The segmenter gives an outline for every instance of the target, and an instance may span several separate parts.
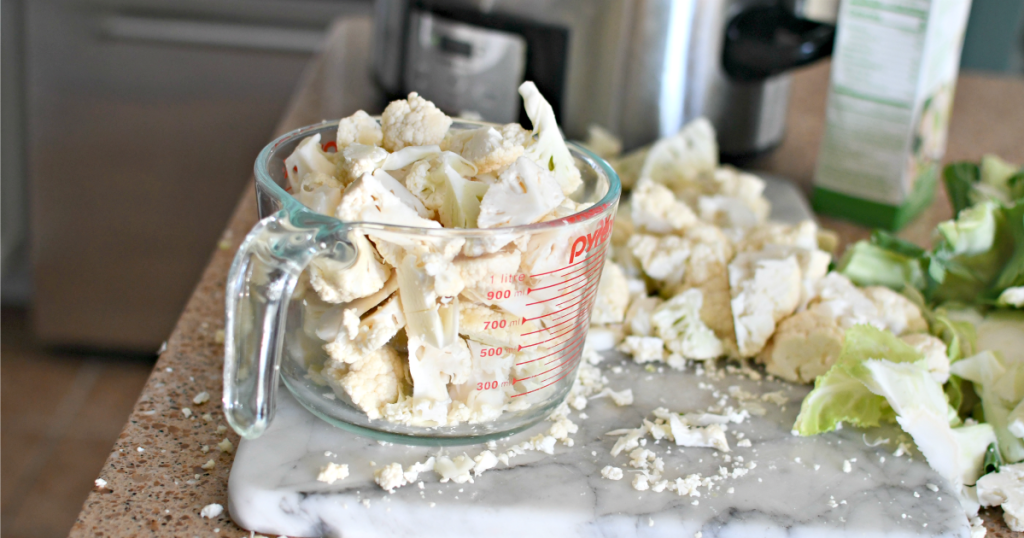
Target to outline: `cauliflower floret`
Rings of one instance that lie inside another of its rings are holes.
[[[730,231],[730,236],[735,237],[756,226],[760,223],[756,216],[744,202],[737,198],[719,195],[700,196],[697,203],[700,219]]]
[[[662,304],[663,300],[658,297],[653,297],[637,296],[632,301],[626,313],[625,321],[631,335],[638,336],[653,336],[653,323],[651,318],[655,310]]]
[[[759,361],[764,363],[768,372],[791,382],[810,383],[818,376],[824,374],[834,363],[840,354],[844,340],[844,330],[839,327],[835,319],[820,309],[812,309],[797,313],[781,322],[771,341],[758,356]]]
[[[703,296],[700,289],[694,288],[680,293],[657,308],[651,317],[657,334],[664,342],[665,347],[687,359],[705,360],[719,357],[724,353],[724,346],[715,334],[701,319],[701,311],[703,303]]]
[[[453,343],[439,349],[411,335],[409,335],[409,370],[413,383],[412,398],[410,402],[411,423],[422,425],[443,425],[448,423],[449,405],[451,401],[448,390],[448,383],[461,384],[468,380],[472,367],[472,360],[468,346],[462,338],[455,337]]]
[[[384,110],[381,120],[383,147],[391,153],[408,146],[440,145],[452,122],[451,118],[446,115],[432,103],[413,92],[404,100],[392,101]]]
[[[306,308],[304,324],[312,325],[306,328],[306,332],[326,342],[330,342],[337,338],[338,333],[344,330],[350,338],[354,338],[359,332],[360,317],[364,314],[380,304],[397,290],[397,276],[393,273],[378,291],[366,296],[352,301],[331,306],[330,304],[317,305],[315,301],[307,297],[304,301]]]
[[[677,134],[657,141],[648,152],[639,176],[651,178],[656,182],[667,186],[674,191],[689,190],[700,190],[698,183],[713,174],[718,162],[718,152],[714,129],[710,122],[704,118],[699,118],[684,126]]]
[[[447,168],[445,176],[443,201],[438,211],[439,220],[445,228],[476,228],[482,201],[490,187],[489,184],[477,181],[473,181],[455,173],[453,169]]]
[[[978,500],[982,506],[989,506],[1002,505],[1004,521],[1011,530],[1019,532],[1024,531],[1024,463],[1009,465],[1002,465],[998,472],[982,476],[977,482],[977,490]]]
[[[422,161],[428,161],[437,157],[442,153],[438,145],[430,145],[428,146],[409,146],[388,155],[379,167],[386,171],[394,171],[404,169],[415,163]]]
[[[336,186],[324,186],[316,187],[311,190],[307,190],[309,183],[306,183],[296,191],[292,191],[292,196],[298,201],[314,212],[329,216],[335,216],[335,211],[340,203],[341,196],[340,183]],[[337,182],[332,176],[330,179]],[[319,177],[328,177],[326,176],[316,176]]]
[[[488,189],[479,206],[478,227],[485,228],[530,224],[538,221],[561,203],[564,198],[554,175],[527,158],[522,157],[500,174],[498,183]]]
[[[810,220],[805,220],[796,225],[792,225],[778,222],[766,222],[750,230],[736,245],[736,252],[759,251],[764,249],[766,245],[772,244],[794,246],[810,250],[818,249],[818,229],[817,224]]]
[[[494,253],[477,256],[468,256],[460,255],[453,260],[453,264],[466,287],[481,293],[509,288],[510,282],[502,282],[502,275],[515,275],[520,267],[522,256],[520,250],[509,248]]]
[[[839,273],[831,272],[817,282],[814,287],[815,291],[809,303],[808,308],[820,309],[836,320],[841,328],[846,329],[858,324],[868,324],[884,330],[886,325],[879,315],[877,306],[858,288],[846,277]]]
[[[307,180],[307,176],[313,176],[320,177],[319,183],[328,183],[335,172],[335,166],[323,151],[319,143],[321,138],[319,133],[302,140],[290,156],[284,159],[290,185],[293,191],[297,191]]]
[[[471,301],[459,301],[459,333],[472,340],[494,346],[517,347],[520,333],[537,329],[533,322],[520,326],[520,317]]]
[[[430,214],[421,202],[396,180],[382,170],[377,170],[372,174],[364,174],[346,188],[337,213],[339,219],[349,222],[371,222],[428,228],[441,228],[440,223],[428,219]]]
[[[479,174],[485,174],[502,171],[524,154],[525,146],[533,142],[531,133],[516,123],[512,123],[502,126],[499,130],[489,126],[448,135],[443,143],[444,149],[457,153],[476,166]]]
[[[794,255],[801,270],[801,296],[800,305],[804,306],[811,300],[815,293],[815,285],[828,273],[828,267],[831,261],[831,255],[824,251],[817,249],[808,249],[798,246],[774,244],[766,244],[760,252],[765,256],[779,259]]]
[[[465,383],[453,385],[449,391],[453,400],[466,406],[469,412],[466,421],[472,423],[484,422],[498,418],[507,406],[509,398],[503,385],[508,386],[509,374],[516,355],[501,348],[501,354],[494,353],[495,348],[489,345],[484,345],[471,340],[467,342],[472,360],[472,369]]]
[[[900,335],[905,333],[924,332],[928,331],[928,325],[922,314],[921,310],[907,298],[884,286],[871,286],[863,289],[863,293],[876,305],[880,317],[883,321],[886,329],[895,334]]]
[[[340,151],[341,157],[337,162],[336,173],[346,185],[351,183],[366,174],[371,174],[382,166],[388,157],[388,152],[381,148],[376,146],[357,144],[351,144]]]
[[[608,159],[616,157],[622,153],[623,145],[621,140],[609,131],[599,125],[592,124],[588,126],[588,134],[587,138],[583,143],[584,146],[603,159]]]
[[[795,256],[789,256],[782,259],[767,258],[760,253],[740,252],[728,266],[732,299],[731,304],[738,349],[740,357],[751,357],[758,354],[775,331],[776,323],[791,314],[798,306],[801,295],[801,272]]]
[[[421,201],[428,210],[435,212],[440,209],[445,200],[447,176],[452,175],[463,177],[471,177],[476,175],[476,168],[470,163],[456,153],[445,151],[432,158],[424,160],[417,160],[410,165],[405,177],[405,185],[409,191]]]
[[[950,374],[950,361],[946,344],[941,339],[924,332],[901,335],[901,339],[923,355],[930,374],[939,384],[944,384],[948,381]]]
[[[766,185],[762,179],[752,174],[740,171],[730,166],[723,166],[715,169],[714,176],[715,194],[738,201],[744,205],[758,225],[766,222],[770,212],[770,204],[763,194]]]
[[[673,235],[665,236],[657,236],[642,234],[636,234],[629,239],[627,246],[641,265],[645,274],[653,279],[664,282],[665,287],[672,289],[682,283],[685,273],[688,259],[691,253],[690,242],[682,237]]]
[[[345,394],[372,419],[380,418],[384,405],[398,401],[401,396],[408,393],[408,378],[405,361],[392,347],[386,345],[350,365],[333,361],[328,361],[321,372],[323,377],[339,396]]]
[[[664,343],[662,339],[657,337],[635,336],[627,336],[622,343],[618,346],[618,350],[633,357],[634,361],[639,363],[652,362],[660,362],[665,360],[665,356]]]
[[[336,137],[337,149],[340,151],[353,144],[358,144],[374,146],[380,146],[383,138],[381,127],[378,121],[361,109],[350,116],[342,119],[339,123]]]
[[[806,309],[783,321],[769,344],[757,359],[764,363],[770,373],[791,381],[808,383],[826,372],[838,357],[842,347],[845,330],[857,324],[867,324],[899,334],[909,328],[926,329],[926,325],[918,308],[908,300],[886,288],[860,290],[841,274],[830,273],[813,284],[814,291]],[[943,384],[949,377],[949,365],[945,344],[940,340],[925,333],[904,335],[904,340],[924,354],[933,377]]]
[[[346,303],[362,297],[366,297],[380,290],[391,275],[391,269],[380,261],[368,240],[362,234],[352,234],[352,242],[356,252],[356,259],[350,266],[329,258],[316,258],[310,263],[309,272],[310,283],[322,300],[329,303]]]
[[[602,351],[612,350],[622,342],[626,335],[626,331],[624,325],[620,323],[615,324],[597,325],[591,325],[588,330],[584,344],[585,350]]]
[[[632,194],[630,202],[632,223],[638,228],[654,233],[668,233],[679,232],[697,223],[697,217],[686,203],[677,200],[670,189],[648,178],[641,178]]]
[[[613,262],[606,260],[604,264],[603,272],[598,286],[597,295],[591,315],[590,323],[594,324],[621,323],[624,319],[629,300],[627,280],[621,268]]]
[[[436,267],[433,271],[430,263],[425,262],[426,256],[418,256],[414,254],[406,254],[399,265],[395,268],[398,282],[400,300],[407,327],[406,331],[410,339],[415,338],[437,348],[444,348],[455,342],[458,329],[458,298],[446,298],[437,294],[437,280],[431,273],[439,274]]]
[[[405,324],[398,297],[394,295],[359,323],[356,334],[352,336],[347,332],[339,332],[335,340],[325,345],[324,348],[333,360],[341,362],[352,363],[375,351],[390,341]]]
[[[736,346],[732,312],[730,303],[731,298],[727,267],[728,262],[733,256],[731,244],[720,230],[712,226],[697,226],[687,231],[687,238],[693,241],[683,284],[683,288],[698,288],[703,296],[703,305],[700,311],[701,321],[709,327],[722,342],[726,353],[733,354]]]
[[[576,191],[582,183],[581,175],[575,164],[575,160],[569,151],[561,134],[552,108],[532,81],[526,81],[519,88],[519,92],[523,99],[525,110],[531,122],[536,140],[526,149],[524,156],[552,173],[561,189],[562,194],[568,195]]]

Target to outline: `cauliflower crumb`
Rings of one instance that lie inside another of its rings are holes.
[[[207,470],[213,469],[216,465],[214,460],[210,459],[201,466],[202,469]]]
[[[317,477],[317,480],[328,484],[332,484],[336,481],[343,480],[349,476],[349,468],[347,464],[338,464],[331,462],[321,469]]]
[[[460,484],[467,482],[474,482],[470,473],[475,466],[475,461],[464,454],[451,459],[444,456],[437,458],[434,468],[435,472],[440,476],[440,481],[443,483],[450,481]]]
[[[374,471],[374,480],[380,487],[389,493],[393,493],[395,489],[403,486],[408,483],[400,463],[392,463]]]
[[[848,473],[852,472],[852,465],[850,461],[851,460],[844,460],[842,467],[842,469],[844,473]]]
[[[96,487],[102,489],[106,487],[107,485],[107,481],[101,478],[96,478],[98,479],[95,479],[94,483]]]
[[[223,512],[223,506],[219,504],[214,503],[205,506],[202,508],[200,514],[202,518],[214,519],[220,516]]]
[[[611,480],[619,480],[623,478],[623,472],[621,468],[615,467],[609,465],[604,467],[601,471],[601,475],[605,478]]]
[[[190,408],[186,407],[181,410],[185,418],[191,418],[192,414],[192,412]]]
[[[204,391],[197,394],[193,399],[193,403],[197,405],[202,405],[210,400],[210,396],[208,392]]]
[[[217,447],[221,452],[230,454],[234,451],[234,447],[230,440],[226,438],[219,443],[218,443]]]

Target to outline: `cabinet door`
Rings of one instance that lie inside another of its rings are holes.
[[[28,3],[28,41],[29,151],[35,328],[45,343],[152,352],[168,337],[251,173],[256,154],[267,141],[332,14],[352,12],[351,3],[279,1],[91,2],[42,0]]]

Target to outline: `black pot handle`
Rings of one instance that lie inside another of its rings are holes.
[[[835,36],[835,26],[798,18],[781,6],[767,5],[750,6],[733,17],[727,26],[723,48],[723,66],[726,73],[734,79],[748,82],[759,81],[782,73],[792,68],[808,64],[831,55]]]

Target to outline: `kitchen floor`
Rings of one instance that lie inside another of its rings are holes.
[[[2,428],[0,444],[0,533],[6,538],[32,537],[36,538],[63,537],[67,535],[147,379],[155,361],[155,356],[110,356],[50,350],[34,341],[30,328],[28,311],[4,308],[0,314],[0,405]]]

